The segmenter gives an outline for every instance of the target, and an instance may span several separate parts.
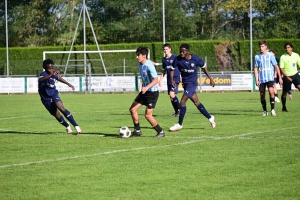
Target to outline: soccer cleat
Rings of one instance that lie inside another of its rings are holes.
[[[285,106],[284,108],[283,106],[282,111],[283,112],[288,112]]]
[[[180,113],[179,112],[177,112],[171,115],[174,117],[178,117]]]
[[[212,128],[215,128],[216,126],[216,124],[214,120],[215,120],[215,117],[211,115],[211,119],[210,117],[209,121],[211,124]]]
[[[291,92],[289,95],[290,100],[292,100],[293,96]]]
[[[274,116],[276,116],[276,113],[274,109],[271,110],[271,115]]]
[[[183,126],[177,123],[178,124],[173,125],[175,126],[170,127],[170,129],[169,130],[173,132],[177,131],[181,129],[182,129]]]
[[[268,116],[268,112],[266,111],[264,111],[262,116]]]
[[[70,124],[67,128],[66,126],[66,130],[67,134],[72,134],[72,130],[70,126]]]
[[[160,138],[165,137],[165,134],[163,130],[161,133],[157,133],[156,137],[155,135],[154,137],[156,138]]]
[[[275,97],[275,101],[279,103],[280,103],[280,101],[278,97]]]
[[[75,126],[75,127],[77,134],[81,134],[82,132],[81,128],[79,126]]]
[[[141,136],[142,134],[141,130],[135,130],[132,132],[132,136]]]

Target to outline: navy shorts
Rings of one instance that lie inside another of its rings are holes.
[[[178,92],[178,83],[175,83],[175,89],[171,84],[167,86],[168,88],[168,94],[170,94],[170,92],[174,92],[176,95]]]
[[[183,84],[184,91],[184,95],[189,96],[187,97],[192,98],[195,93],[196,93],[197,85],[191,84]]]
[[[260,92],[265,92],[267,86],[268,88],[273,87],[274,87],[274,81],[268,81],[270,82],[262,83],[260,84],[259,89]]]
[[[291,82],[286,78],[288,77],[283,77],[283,91],[287,91],[286,92],[291,90],[291,84],[293,83],[296,89],[297,87],[298,89],[298,85],[300,85],[300,76],[297,72],[296,74],[292,76],[288,76],[292,79],[292,82]]]
[[[150,92],[152,91],[148,91],[145,93],[143,95],[141,91],[137,96],[134,101],[141,104],[146,106],[146,107],[150,109],[155,108],[159,95],[159,92],[158,91]]]
[[[49,100],[42,100],[42,102],[45,107],[49,112],[51,115],[55,115],[57,111],[57,109],[56,102],[61,101],[60,97],[57,95],[53,97]]]

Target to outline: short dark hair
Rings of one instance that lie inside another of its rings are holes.
[[[286,46],[291,46],[289,47],[293,48],[293,46],[291,42],[287,42],[286,44],[285,42],[284,48],[286,48]]]
[[[167,47],[171,49],[171,45],[167,43],[165,45],[164,43],[162,47],[164,47],[162,48]]]
[[[187,49],[188,51],[189,49],[190,48],[188,44],[182,44],[180,47],[180,49],[183,48]]]
[[[261,40],[260,42],[259,40],[259,45],[263,45],[263,44],[267,46],[267,42],[265,40]]]
[[[47,59],[43,61],[43,68],[46,69],[48,64],[54,64],[53,60],[49,59]]]
[[[142,46],[140,47],[138,47],[136,51],[136,55],[143,54],[141,55],[146,55],[146,58],[148,58],[148,55],[149,51],[148,47]]]

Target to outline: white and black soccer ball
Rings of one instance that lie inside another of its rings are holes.
[[[123,138],[129,138],[131,136],[131,132],[129,128],[126,126],[124,126],[120,128],[119,131],[119,136]]]

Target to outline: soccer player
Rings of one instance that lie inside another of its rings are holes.
[[[66,132],[71,135],[72,131],[72,130],[68,122],[62,117],[60,113],[62,113],[69,122],[74,126],[77,133],[78,134],[82,133],[82,131],[74,119],[72,115],[68,110],[64,108],[63,104],[59,96],[59,93],[55,85],[55,81],[59,81],[67,85],[73,89],[71,90],[75,90],[74,86],[59,76],[60,71],[54,71],[54,62],[50,59],[48,59],[43,61],[43,67],[45,71],[41,72],[38,81],[38,91],[42,102],[45,107],[49,112],[52,115],[57,119],[59,123],[66,127]]]
[[[170,77],[170,73],[172,66],[172,62],[173,64],[175,57],[176,59],[176,55],[171,53],[171,45],[169,44],[164,44],[163,47],[163,49],[165,56],[162,60],[162,71],[158,85],[161,87],[163,78],[167,73],[167,88],[168,94],[170,97],[171,103],[175,112],[172,116],[177,117],[179,116],[179,110],[180,106],[179,101],[176,95],[178,92],[178,85],[180,82],[180,73],[177,67],[176,70],[175,68],[173,77],[175,84],[175,89],[172,85]]]
[[[281,77],[279,68],[274,55],[268,52],[267,47],[267,42],[263,40],[259,42],[260,53],[255,56],[254,73],[257,87],[259,87],[260,97],[261,104],[263,109],[263,116],[267,116],[268,114],[266,106],[266,98],[265,100],[266,87],[268,87],[269,94],[270,98],[271,110],[271,115],[276,117],[276,113],[274,109],[275,107],[274,81],[274,66],[277,73],[279,80],[280,85],[282,85],[282,79]]]
[[[279,82],[279,80],[276,69],[275,68],[274,66],[274,87],[275,101],[279,103],[280,101],[278,97],[278,94],[277,85]],[[278,65],[279,65],[280,61],[279,57],[276,56],[276,52],[273,50],[269,50],[270,53],[273,54]]]
[[[145,117],[149,123],[150,123],[157,133],[154,137],[158,138],[165,137],[165,133],[159,125],[155,118],[153,116],[153,112],[157,102],[159,95],[158,87],[157,82],[158,84],[158,78],[156,70],[154,65],[152,61],[148,60],[148,53],[149,51],[147,47],[139,47],[136,51],[136,57],[138,61],[138,65],[140,74],[142,81],[142,86],[141,90],[134,100],[129,110],[130,111],[134,126],[134,130],[132,133],[133,136],[141,136],[142,134],[140,127],[139,120],[138,110],[142,105],[146,105]]]
[[[214,81],[206,67],[206,63],[198,56],[194,54],[190,54],[189,49],[190,49],[188,44],[182,44],[180,47],[180,55],[176,57],[173,63],[173,67],[170,73],[171,80],[173,87],[176,87],[176,84],[174,80],[174,72],[177,67],[181,74],[182,81],[184,92],[180,102],[180,111],[178,123],[168,129],[171,131],[175,131],[179,130],[183,128],[183,122],[186,111],[186,103],[189,98],[192,101],[200,112],[208,119],[211,124],[212,128],[216,127],[215,119],[214,116],[210,115],[198,98],[196,91],[198,84],[197,80],[198,76],[198,65],[210,80],[210,84],[213,88],[215,85]]]
[[[286,97],[288,93],[291,89],[291,84],[293,83],[296,89],[297,88],[300,92],[300,76],[298,72],[297,66],[300,67],[300,57],[298,53],[293,52],[293,47],[292,43],[288,42],[284,44],[284,46],[286,53],[283,54],[280,58],[280,70],[284,77],[283,78],[283,91],[281,96],[282,106],[282,110],[283,112],[287,112],[286,103]]]

